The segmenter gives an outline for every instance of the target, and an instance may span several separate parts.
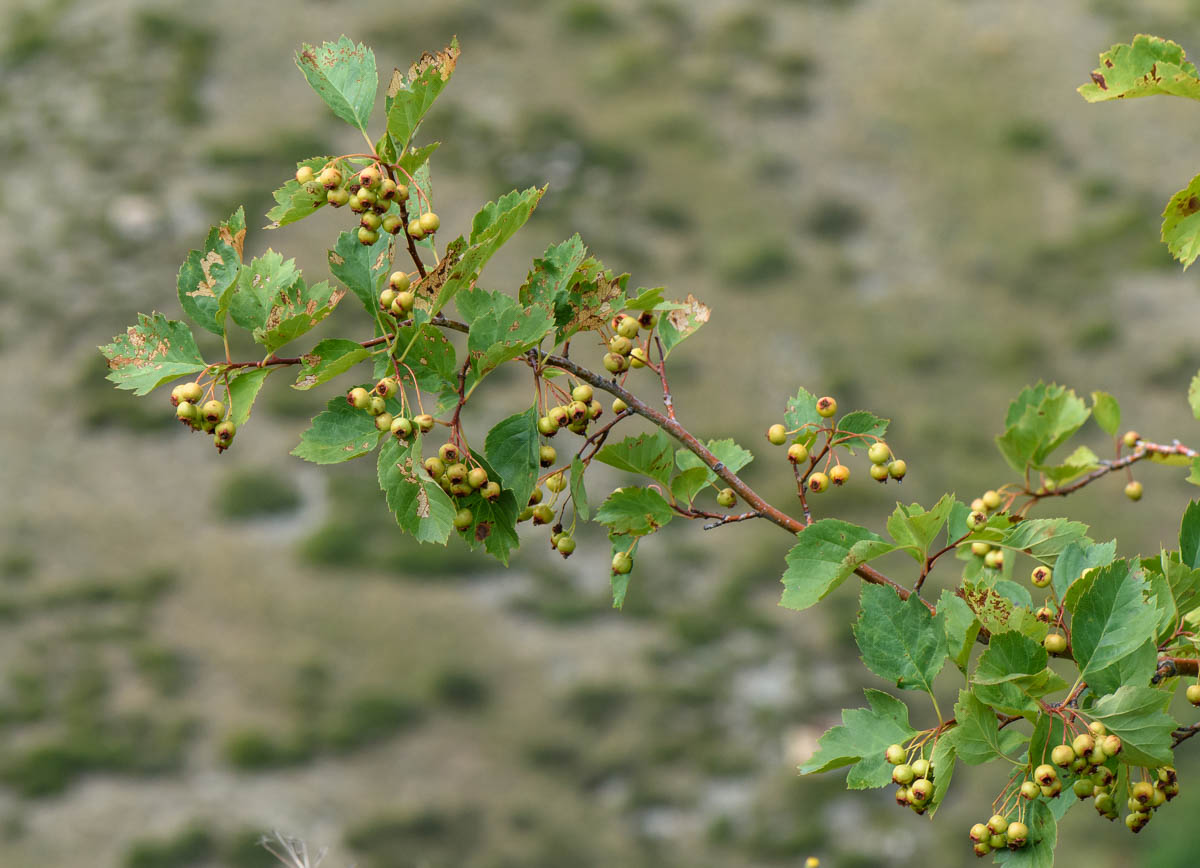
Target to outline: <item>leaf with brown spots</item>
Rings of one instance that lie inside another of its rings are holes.
[[[378,454],[378,480],[389,508],[393,513],[400,528],[411,534],[420,542],[446,543],[452,530],[456,508],[446,493],[430,477],[421,464],[421,436],[417,433],[406,443],[389,436]]]
[[[205,365],[187,323],[167,319],[164,315],[156,313],[148,316],[140,313],[137,325],[129,327],[125,334],[114,337],[113,342],[99,349],[108,360],[110,369],[107,378],[119,388],[133,391],[135,395],[144,395],[163,383],[204,370]]]
[[[425,53],[411,67],[406,77],[395,69],[387,93],[388,131],[399,150],[404,151],[423,118],[447,84],[455,68],[460,51],[456,38],[444,49],[435,54]]]
[[[253,338],[272,352],[312,329],[330,314],[345,294],[345,290],[335,289],[331,283],[325,281],[310,287],[301,278],[289,287],[281,289],[273,299],[263,326],[254,330]]]
[[[177,280],[178,297],[184,312],[197,324],[214,334],[223,335],[225,327],[225,311],[228,305],[228,294],[235,287],[242,264],[242,253],[246,230],[244,211],[240,206],[229,218],[211,229],[201,250],[192,250],[180,269]]]
[[[336,43],[328,42],[319,47],[303,44],[296,55],[296,62],[310,85],[338,117],[365,133],[372,110],[378,85],[375,57],[371,49],[360,43],[356,44],[343,34]]]
[[[1169,201],[1163,213],[1162,238],[1175,258],[1183,263],[1185,270],[1200,256],[1200,175],[1196,175],[1184,190],[1179,191]]]
[[[368,358],[370,351],[357,342],[340,338],[331,338],[322,341],[315,346],[311,352],[303,356],[303,366],[293,387],[298,390],[307,390],[330,380],[347,371],[360,362]]]
[[[667,312],[661,317],[659,329],[663,346],[664,356],[670,353],[673,348],[693,334],[708,321],[711,315],[710,308],[696,299],[690,293],[682,303],[684,307]]]
[[[1130,44],[1119,44],[1100,55],[1101,67],[1091,73],[1092,82],[1078,87],[1078,91],[1088,102],[1095,102],[1164,94],[1200,99],[1200,78],[1194,65],[1187,61],[1183,50],[1177,43],[1140,33]]]

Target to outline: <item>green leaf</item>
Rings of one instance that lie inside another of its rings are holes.
[[[232,377],[229,385],[230,415],[236,426],[240,428],[248,422],[253,404],[267,376],[277,368],[271,367],[256,368],[244,369]]]
[[[1069,546],[1073,544],[1079,545],[1088,542],[1086,535],[1089,529],[1087,525],[1062,518],[1053,519],[1026,519],[1013,526],[1003,534],[999,543],[1004,547],[1023,552],[1038,560],[1053,565],[1061,553]]]
[[[1054,562],[1053,589],[1060,599],[1065,599],[1071,586],[1087,569],[1106,565],[1112,562],[1115,556],[1116,545],[1115,541],[1097,544],[1085,539],[1070,543],[1065,547]]]
[[[816,411],[817,397],[801,387],[795,397],[788,400],[783,422],[789,430],[803,429],[795,437],[796,441],[811,444],[816,438],[816,430],[823,426],[826,420]]]
[[[664,313],[660,318],[658,328],[663,350],[664,359],[674,347],[693,334],[709,320],[711,313],[710,308],[696,299],[691,293],[679,304],[683,305]]]
[[[1200,457],[1196,457],[1192,462],[1190,475],[1184,481],[1196,485],[1200,485]]]
[[[308,353],[302,356],[303,364],[293,388],[299,390],[307,390],[324,383],[349,370],[357,364],[369,357],[370,351],[353,341],[337,338],[322,340]]]
[[[313,419],[310,427],[301,436],[301,443],[292,450],[291,454],[317,464],[330,464],[343,462],[363,455],[373,450],[379,441],[381,434],[375,427],[374,419],[368,414],[349,405],[344,396],[339,395],[330,399],[325,410]]]
[[[1123,763],[1136,766],[1156,767],[1172,763],[1171,734],[1178,724],[1164,712],[1171,698],[1169,693],[1144,686],[1124,685],[1114,692],[1099,699],[1090,711],[1091,716],[1104,723],[1108,730],[1122,739],[1124,747],[1120,757]]]
[[[425,168],[432,155],[440,146],[440,142],[433,142],[420,147],[411,147],[400,157],[399,162],[400,167],[411,176],[415,176],[419,169]]]
[[[1055,484],[1060,485],[1099,468],[1101,459],[1087,446],[1080,445],[1058,465],[1038,465],[1037,468],[1040,473]]]
[[[625,301],[625,310],[654,311],[686,309],[687,305],[677,302],[663,301],[664,287],[639,288],[637,295]]]
[[[412,65],[406,77],[395,69],[387,93],[389,103],[387,114],[387,129],[402,151],[406,147],[425,115],[448,82],[455,68],[460,51],[455,38],[451,44],[435,55],[427,52]]]
[[[791,609],[802,610],[812,606],[834,590],[861,565],[894,549],[892,545],[865,528],[836,519],[821,519],[806,527],[797,534],[797,541],[787,554],[787,567],[781,579],[784,587],[780,605]]]
[[[654,489],[635,487],[625,487],[612,493],[598,509],[595,516],[596,521],[609,527],[610,533],[643,536],[656,532],[671,520],[673,513],[667,501]]]
[[[697,494],[709,485],[711,479],[716,476],[705,466],[690,468],[677,474],[671,481],[671,492],[675,498],[688,504],[692,504]]]
[[[680,490],[689,496],[682,498],[690,502],[699,490],[718,479],[716,473],[709,469],[698,456],[686,449],[678,449],[675,455],[675,463],[683,473],[684,481],[680,483]],[[737,444],[734,440],[726,438],[721,440],[709,440],[706,445],[710,452],[729,470],[735,474],[739,472],[753,460],[753,454]],[[703,470],[702,476],[686,475],[697,469]],[[677,477],[672,483],[672,492],[675,493],[675,484],[681,477]]]
[[[302,185],[293,178],[286,181],[284,185],[273,192],[273,196],[277,204],[267,212],[266,217],[273,222],[264,228],[273,229],[296,222],[314,213],[327,202],[326,191],[320,184],[314,181],[306,185]],[[329,157],[315,157],[297,163],[297,168],[310,167],[318,174],[329,161]]]
[[[398,330],[397,345],[405,352],[404,363],[413,371],[422,390],[433,393],[456,388],[457,362],[454,345],[440,329],[428,325],[418,326],[406,326]],[[387,355],[380,355],[386,366],[392,367]]]
[[[560,328],[570,321],[573,311],[566,297],[570,286],[586,256],[587,250],[577,232],[570,238],[556,245],[549,246],[542,257],[534,259],[533,267],[518,292],[518,300],[526,307],[539,307],[554,317],[556,328]]]
[[[1195,418],[1200,419],[1200,373],[1197,373],[1192,379],[1189,385],[1188,394],[1189,405]]]
[[[1048,655],[1040,643],[1015,630],[992,634],[987,650],[982,654],[971,680],[976,697],[998,710],[1013,714],[1036,714],[1039,706],[1036,701],[1049,693],[1064,689],[1067,685],[1057,674],[1047,668]]]
[[[1145,584],[1124,560],[1096,569],[1076,584],[1082,591],[1067,598],[1067,605],[1072,614],[1071,644],[1074,658],[1085,680],[1094,672],[1105,669],[1138,649],[1155,631],[1157,619],[1156,608],[1144,599]]]
[[[540,470],[537,424],[538,415],[536,406],[510,416],[496,424],[487,434],[485,440],[485,449],[488,461],[495,470],[503,487],[512,491],[517,504],[524,506],[528,501],[535,487]]]
[[[1179,535],[1180,553],[1183,564],[1191,568],[1200,568],[1200,501],[1190,501],[1183,515]]]
[[[374,55],[371,49],[361,44],[356,44],[343,34],[336,43],[326,42],[320,47],[304,44],[296,54],[296,63],[313,89],[339,118],[356,127],[365,134],[375,99],[378,82]]]
[[[1164,209],[1161,236],[1173,256],[1184,264],[1185,271],[1200,255],[1200,192],[1200,174],[1191,180],[1187,187],[1173,195]],[[1198,407],[1193,403],[1193,413]]]
[[[936,739],[933,751],[930,757],[930,764],[934,774],[933,781],[933,793],[930,799],[931,806],[929,812],[931,818],[935,815],[949,789],[957,759],[957,751],[955,740],[952,736],[953,729]]]
[[[890,745],[909,741],[916,733],[909,723],[907,706],[901,701],[881,691],[866,689],[866,695],[870,708],[846,709],[842,712],[842,725],[831,728],[819,739],[816,751],[799,769],[801,774],[814,774],[852,765],[847,780],[848,789],[857,789],[884,787],[891,782],[891,767],[884,754]]]
[[[1157,668],[1157,646],[1154,639],[1146,639],[1141,646],[1106,668],[1090,673],[1087,679],[1087,685],[1090,692],[1097,696],[1113,693],[1125,684],[1148,685]],[[1174,623],[1168,629],[1173,631]]]
[[[1073,391],[1054,384],[1039,383],[1035,386],[1026,387],[1010,405],[1005,421],[1006,431],[995,439],[1002,454],[1014,470],[1023,473],[1029,465],[1045,465],[1047,456],[1068,439],[1086,422],[1090,412],[1083,400],[1077,397]]]
[[[327,253],[331,273],[360,299],[368,313],[374,318],[378,309],[378,296],[391,265],[393,236],[383,231],[374,245],[366,246],[359,242],[356,232],[344,232],[339,235],[335,248]]]
[[[289,287],[280,291],[272,300],[264,325],[253,332],[253,339],[267,348],[272,353],[315,327],[331,313],[345,294],[344,290],[336,289],[327,280],[313,286],[308,286],[303,279],[299,279]]]
[[[112,343],[99,348],[109,363],[107,378],[120,389],[133,391],[135,395],[144,395],[161,385],[177,378],[202,371],[206,368],[187,323],[167,319],[164,315],[155,313],[150,315],[139,314],[137,324],[128,328],[125,334],[114,336]]]
[[[838,421],[835,437],[848,452],[853,455],[855,447],[867,448],[886,434],[890,420],[878,417],[867,411],[858,410],[847,414]]]
[[[473,316],[463,313],[469,318],[468,351],[473,354],[472,367],[476,380],[481,379],[497,367],[537,346],[554,327],[554,320],[546,311],[536,307],[526,308],[511,297],[501,293],[475,289],[459,294],[460,311],[473,310],[478,314]]]
[[[970,657],[972,649],[981,628],[981,624],[968,604],[949,590],[943,590],[936,607],[936,619],[945,633],[949,658],[961,669],[965,668]]]
[[[569,490],[576,515],[583,521],[587,521],[589,517],[589,508],[586,490],[584,484],[584,477],[586,469],[578,455],[572,458],[569,474],[570,485]]]
[[[523,191],[515,190],[486,205],[474,216],[468,245],[461,258],[450,270],[446,281],[439,289],[430,309],[431,315],[437,313],[460,291],[474,285],[485,264],[527,221],[547,188],[531,187]]]
[[[614,609],[622,609],[627,593],[629,584],[632,574],[632,570],[628,573],[622,574],[610,573],[610,578]],[[627,535],[617,534],[610,534],[611,552],[614,557],[621,552],[627,552],[636,564],[636,553],[639,541],[638,539]]]
[[[279,294],[287,290],[301,278],[294,259],[284,260],[281,254],[269,249],[240,269],[235,288],[223,297],[222,306],[241,328],[251,331],[263,328],[266,324],[272,304]],[[218,318],[224,320],[219,313]]]
[[[627,472],[647,476],[665,485],[668,484],[673,464],[674,452],[671,439],[659,429],[651,434],[643,434],[636,437],[627,437],[619,443],[605,445],[595,456],[596,460]]]
[[[1025,815],[1025,822],[1029,829],[1028,842],[1025,847],[1016,850],[1004,849],[995,852],[995,862],[1013,868],[1053,868],[1054,860],[1054,852],[1057,842],[1057,824],[1054,813],[1056,808],[1064,811],[1071,806],[1073,797],[1065,795],[1061,798],[1052,800],[1049,805],[1042,798],[1029,803]]]
[[[1155,36],[1138,34],[1130,44],[1116,44],[1100,55],[1100,66],[1092,72],[1092,83],[1080,86],[1077,91],[1089,102],[1093,102],[1165,94],[1200,99],[1200,83],[1195,66],[1187,61],[1183,49],[1175,43]]]
[[[178,274],[177,282],[178,298],[185,313],[199,326],[217,335],[224,335],[224,316],[218,316],[223,295],[235,286],[242,263],[243,246],[246,230],[244,210],[240,207],[226,220],[209,230],[203,249],[190,251]]]
[[[943,629],[935,622],[932,614],[915,593],[903,602],[895,590],[886,586],[866,584],[862,590],[860,615],[854,626],[854,634],[865,664],[876,675],[894,682],[900,689],[918,689],[932,693],[932,685],[947,656],[946,637]]]
[[[580,331],[596,330],[607,326],[615,314],[623,308],[629,274],[617,275],[605,268],[601,262],[593,257],[585,259],[578,267],[568,282],[567,289],[557,297],[555,344],[561,343]]]
[[[476,549],[481,545],[489,553],[507,567],[510,554],[521,546],[516,522],[521,508],[512,491],[506,488],[496,501],[487,501],[478,490],[456,501],[456,508],[466,507],[472,511],[472,524],[458,533],[471,549]],[[475,461],[488,472],[489,479],[498,479],[498,473],[481,454],[471,451]]]
[[[406,443],[389,436],[380,451],[378,462],[378,477],[381,490],[385,493],[387,503],[401,529],[411,534],[420,542],[446,543],[452,530],[456,510],[450,498],[428,474],[422,465],[421,437],[418,432]]]
[[[918,504],[912,504],[907,507],[899,503],[887,522],[887,529],[898,547],[902,547],[919,563],[924,564],[931,545],[945,525],[955,501],[953,495],[946,494],[927,512]]]
[[[1121,411],[1118,401],[1111,395],[1102,391],[1092,391],[1093,405],[1092,409],[1093,417],[1101,429],[1111,436],[1115,435],[1120,428],[1121,420]]]
[[[1017,730],[1011,729],[1000,730],[995,711],[967,690],[960,690],[954,709],[956,725],[954,731],[954,744],[958,759],[970,765],[977,765],[1004,757],[1008,757],[1025,742],[1025,736]]]

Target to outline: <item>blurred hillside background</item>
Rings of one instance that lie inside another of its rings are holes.
[[[259,231],[271,194],[303,157],[358,149],[292,64],[296,46],[347,34],[374,47],[382,76],[459,35],[464,56],[421,137],[445,142],[434,160],[434,196],[444,227],[458,234],[480,204],[520,185],[551,183],[541,209],[484,276],[489,288],[516,287],[534,255],[577,230],[607,265],[710,303],[714,320],[673,357],[680,418],[702,436],[735,437],[759,453],[748,481],[786,503],[789,473],[760,437],[798,385],[895,419],[889,440],[911,468],[902,488],[854,480],[815,507],[878,528],[897,497],[926,503],[948,489],[967,499],[1009,478],[992,442],[1010,397],[1039,377],[1118,396],[1129,424],[1151,437],[1200,440],[1184,392],[1200,364],[1194,271],[1184,276],[1157,239],[1161,206],[1197,172],[1200,113],[1185,101],[1148,100],[1089,108],[1076,93],[1102,50],[1139,32],[1159,33],[1200,54],[1200,4],[1194,0],[904,0],[546,0],[331,3],[0,1],[0,138],[5,194],[0,202],[0,667],[0,865],[189,868],[274,865],[254,841],[273,828],[332,849],[327,865],[369,868],[791,867],[816,854],[825,866],[957,866],[969,862],[966,835],[1003,781],[960,768],[953,800],[932,824],[894,807],[890,791],[845,794],[839,774],[800,780],[794,770],[839,711],[878,683],[858,662],[849,627],[858,600],[852,584],[803,615],[777,607],[787,537],[764,527],[676,527],[644,546],[625,611],[610,609],[603,536],[583,536],[571,562],[549,557],[538,535],[507,571],[462,550],[411,546],[391,524],[368,461],[319,470],[286,454],[339,381],[315,396],[269,379],[252,422],[225,456],[180,429],[163,394],[142,401],[110,388],[96,347],[152,308],[176,317],[175,272],[212,224],[244,202],[251,217],[247,254],[275,246],[319,279],[343,214],[324,213],[282,233]],[[1136,839],[1081,806],[1063,824],[1060,865],[1194,866],[1197,753],[1183,751],[1183,797]],[[1109,479],[1065,504],[1125,555],[1171,543],[1189,488],[1174,469],[1145,468],[1146,500],[1132,506]],[[322,334],[354,330],[354,306],[344,306]],[[501,382],[484,402],[493,419],[509,405]]]

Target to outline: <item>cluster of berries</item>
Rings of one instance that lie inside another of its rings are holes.
[[[346,178],[343,172],[341,161],[332,161],[318,171],[308,166],[299,167],[294,178],[313,196],[324,190],[327,203],[336,208],[348,206],[351,211],[360,215],[358,238],[363,245],[373,245],[378,239],[380,230],[395,235],[405,230],[412,239],[420,239],[437,231],[441,224],[438,216],[430,211],[408,221],[407,227],[401,214],[405,212],[410,188],[386,176],[380,164],[373,163]],[[397,205],[402,213],[389,213],[393,205]]]
[[[921,755],[909,762],[908,753],[901,744],[893,744],[887,748],[885,755],[888,762],[893,766],[892,779],[898,787],[895,793],[896,803],[900,806],[909,808],[919,815],[924,814],[932,806],[934,770],[929,760]]]
[[[347,402],[354,408],[363,410],[373,416],[376,428],[382,432],[389,432],[401,440],[407,440],[417,428],[423,433],[427,433],[435,426],[434,418],[428,414],[418,414],[410,419],[402,416],[395,416],[387,410],[387,400],[397,394],[399,387],[397,381],[391,377],[383,377],[370,392],[365,387],[355,387],[347,393]]]
[[[198,382],[188,382],[177,386],[171,391],[170,402],[176,409],[176,417],[192,430],[212,434],[214,445],[220,453],[230,446],[236,432],[236,425],[232,419],[227,417],[227,410],[223,402],[213,399],[201,403],[205,392]]]
[[[642,330],[651,330],[658,324],[658,316],[651,311],[645,311],[636,317],[625,314],[618,314],[610,324],[615,334],[608,341],[608,351],[603,358],[603,364],[606,370],[613,374],[622,373],[631,368],[635,369],[644,367],[650,362],[645,347],[635,345],[634,341]]]
[[[532,519],[533,525],[550,525],[554,520],[554,510],[551,505],[543,502],[545,495],[540,487],[534,489],[527,505],[518,515],[518,523]],[[565,559],[575,551],[576,543],[570,532],[563,529],[561,523],[555,523],[551,529],[551,547]],[[557,471],[546,480],[546,488],[556,495],[567,488],[568,484],[562,471]],[[541,446],[540,464],[544,467],[552,466],[556,458],[555,450],[548,446]]]
[[[994,814],[986,823],[977,823],[970,829],[970,836],[976,856],[982,857],[993,851],[1007,848],[1013,850],[1021,849],[1028,843],[1029,829],[1026,823],[1020,820],[1010,821],[1002,814]]]
[[[379,299],[379,307],[382,312],[402,320],[410,317],[415,306],[416,300],[416,294],[410,289],[411,281],[408,273],[397,271],[390,275],[387,287],[380,292]]]
[[[571,390],[571,402],[549,408],[544,416],[540,417],[537,422],[538,433],[547,438],[555,436],[560,429],[564,428],[582,436],[586,433],[589,422],[596,420],[603,414],[603,406],[594,396],[593,388],[587,384],[578,384]],[[618,400],[613,405],[614,412],[619,413],[628,408],[623,402]],[[553,461],[549,464],[542,463],[544,467],[552,466]]]
[[[425,459],[423,463],[424,468],[446,493],[456,500],[467,497],[476,492],[486,501],[493,502],[499,499],[502,493],[499,483],[489,479],[487,471],[468,454],[464,454],[456,444],[448,442],[439,447],[437,455]],[[474,514],[468,506],[458,506],[452,525],[459,531],[468,530],[474,524]]]
[[[998,491],[988,490],[981,496],[974,499],[970,505],[971,511],[967,517],[966,524],[969,530],[973,531],[981,529],[987,525],[990,515],[1000,509],[1004,501],[1004,497]],[[975,556],[983,559],[985,566],[994,569],[1001,569],[1004,565],[1004,551],[985,541],[977,540],[971,543],[971,551]]]
[[[836,428],[822,428],[815,432],[811,431],[811,423],[790,432],[783,423],[775,423],[768,428],[766,438],[773,445],[783,445],[803,432],[806,436],[794,440],[788,447],[787,458],[794,466],[809,461],[809,470],[802,478],[807,489],[814,494],[826,491],[831,484],[839,486],[844,485],[851,475],[849,467],[840,463],[832,446],[837,446],[839,433]],[[907,472],[905,460],[895,458],[888,444],[878,438],[868,449],[869,468],[870,477],[884,484],[888,479],[902,480]],[[830,438],[825,450],[835,463],[824,471],[814,469],[821,455],[811,456],[808,442],[812,442],[809,435],[827,430]],[[837,413],[838,405],[834,398],[825,395],[816,401],[816,412],[823,418],[831,418]]]

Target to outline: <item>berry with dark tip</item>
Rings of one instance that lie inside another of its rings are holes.
[[[1040,786],[1044,787],[1051,786],[1054,782],[1058,780],[1058,773],[1054,766],[1047,764],[1041,764],[1034,769],[1033,778]]]
[[[732,508],[736,503],[736,496],[732,488],[724,488],[717,494],[717,503],[724,508]]]
[[[1003,835],[1009,826],[1009,822],[1007,818],[998,814],[994,814],[989,819],[986,826],[993,835]]]
[[[1026,824],[1020,821],[1015,821],[1010,823],[1005,833],[1007,840],[1007,844],[1010,849],[1018,849],[1022,847],[1027,843],[1029,830]]]
[[[216,440],[221,443],[228,444],[234,438],[236,431],[236,424],[231,420],[225,420],[214,426],[214,436]]]
[[[545,468],[553,466],[557,458],[557,453],[553,446],[544,445],[539,448],[539,462],[541,467]]]
[[[368,211],[363,213],[360,219],[360,226],[369,230],[378,232],[382,225],[382,219],[379,215],[372,211]]]
[[[967,516],[966,523],[968,529],[974,531],[986,526],[988,518],[985,512],[981,511],[973,511]],[[885,469],[885,476],[887,474]]]
[[[357,409],[366,409],[370,402],[371,397],[368,391],[362,387],[355,387],[348,392],[347,397],[347,402]]]
[[[970,839],[975,842],[986,842],[991,834],[989,828],[983,823],[976,823],[971,828],[969,834]]]
[[[613,401],[612,408],[614,414],[619,415],[629,409],[627,404],[622,399],[618,398]]]
[[[445,443],[438,449],[438,456],[444,462],[448,464],[452,464],[458,461],[460,454],[458,446],[452,443]]]
[[[535,488],[531,494],[528,503],[531,506],[539,504],[542,500],[544,495],[540,488]]]
[[[389,234],[396,235],[403,229],[403,220],[397,215],[392,214],[383,217],[381,224],[382,229]]]
[[[205,421],[214,425],[225,417],[225,406],[220,400],[209,400],[203,404],[200,410],[200,415]]]
[[[446,468],[444,463],[434,455],[424,460],[423,466],[432,478],[437,479],[443,476]]]
[[[419,219],[413,218],[415,219],[410,220],[406,228],[409,236],[414,239],[419,240],[423,238],[425,234]]]
[[[810,475],[807,482],[808,489],[814,493],[821,493],[828,489],[830,482],[829,476],[822,472],[818,471]]]
[[[398,293],[409,289],[411,282],[408,274],[402,271],[394,271],[389,277],[388,286]]]
[[[376,416],[374,422],[377,429],[382,432],[390,432],[392,422],[395,420],[391,413],[385,411]]]
[[[829,396],[825,396],[818,399],[816,403],[816,411],[820,417],[827,418],[831,417],[837,413],[837,403],[835,399]]]
[[[603,361],[603,365],[608,372],[613,373],[620,373],[627,369],[628,365],[628,360],[625,356],[612,352],[604,354]]]
[[[365,246],[373,245],[378,239],[378,232],[373,229],[362,227],[358,230],[357,235],[359,242]]]
[[[558,432],[559,428],[548,416],[541,416],[537,422],[537,427],[540,434],[546,437],[552,437]]]
[[[844,484],[848,479],[850,475],[849,467],[845,465],[835,465],[829,472],[829,477],[833,484],[840,486]]]
[[[499,483],[492,481],[488,481],[480,490],[481,495],[486,501],[493,502],[499,499],[502,493]]]
[[[406,440],[412,435],[414,428],[412,421],[406,418],[397,416],[393,420],[390,429],[391,433],[399,439]]]
[[[474,467],[468,473],[467,478],[467,482],[472,489],[479,489],[488,483],[488,475],[486,470],[481,467]]]
[[[574,539],[571,536],[565,535],[560,537],[555,546],[559,553],[566,557],[573,553],[576,547]]]
[[[373,416],[378,416],[386,412],[386,400],[376,395],[369,397],[366,409]]]
[[[533,508],[533,523],[536,525],[543,525],[551,523],[554,517],[552,508],[546,504],[539,504]]]
[[[933,791],[933,784],[929,780],[921,778],[913,781],[909,789],[910,797],[914,802],[921,803],[927,802],[932,795]]]
[[[888,469],[886,465],[880,465],[872,464],[869,468],[869,473],[872,478],[879,482],[886,482],[889,477]]]
[[[391,377],[384,377],[378,381],[375,387],[376,394],[384,398],[392,397],[398,390],[398,385],[396,380]]]
[[[1044,565],[1039,565],[1032,570],[1031,577],[1031,582],[1035,587],[1044,588],[1050,585],[1052,581],[1052,572],[1051,568]]]
[[[436,213],[432,212],[428,212],[420,216],[419,220],[420,228],[424,234],[431,234],[437,231],[440,227],[440,219]]]
[[[1065,768],[1071,764],[1076,758],[1076,753],[1070,745],[1061,744],[1054,747],[1051,753],[1051,761],[1056,765],[1060,767]]]
[[[461,463],[453,463],[446,467],[445,474],[448,480],[453,484],[464,482],[466,478],[468,471],[467,467]]]
[[[885,750],[885,757],[888,763],[892,765],[898,765],[906,761],[906,753],[902,745],[898,744],[892,744]]]
[[[788,449],[787,454],[788,460],[795,464],[798,464],[807,460],[809,456],[808,450],[804,444],[800,443],[793,443]]]
[[[348,204],[351,198],[350,193],[346,190],[341,188],[327,190],[326,196],[326,200],[328,204],[335,208],[339,208]]]
[[[190,424],[196,421],[199,416],[199,412],[194,404],[187,401],[181,401],[176,408],[176,417],[182,422]]]
[[[317,180],[327,189],[332,189],[340,186],[342,182],[342,174],[335,166],[326,166],[317,176]]]
[[[422,433],[427,433],[434,427],[435,421],[433,417],[429,414],[420,414],[412,418],[413,422],[418,426]]]
[[[468,508],[462,508],[457,511],[453,520],[454,527],[459,530],[464,530],[468,528],[472,525],[474,518],[472,511]]]
[[[1020,790],[1020,795],[1027,800],[1031,801],[1037,798],[1040,794],[1040,788],[1038,784],[1032,781],[1027,780],[1022,783]]]

